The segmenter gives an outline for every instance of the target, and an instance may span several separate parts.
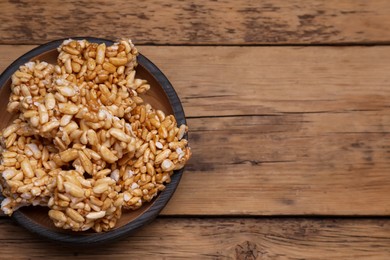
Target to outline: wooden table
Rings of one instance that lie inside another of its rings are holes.
[[[390,259],[390,2],[385,0],[371,1],[358,0],[302,1],[265,0],[261,1],[226,0],[200,1],[82,1],[70,0],[66,1],[0,1],[0,70],[4,70],[14,59],[39,44],[58,38],[76,36],[93,36],[111,39],[131,37],[140,51],[158,65],[171,81],[183,103],[190,130],[189,136],[193,154],[177,191],[167,207],[154,222],[121,241],[93,248],[81,248],[58,245],[31,234],[6,217],[0,218],[0,259],[39,258],[53,259],[78,258],[99,259],[112,258],[135,259],[172,258],[250,259]]]

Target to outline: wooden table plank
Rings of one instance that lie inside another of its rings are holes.
[[[239,116],[244,115],[283,115],[283,113],[295,113],[299,114],[320,113],[327,117],[326,113],[347,113],[357,111],[379,111],[388,109],[390,74],[390,47],[385,46],[367,47],[222,47],[140,46],[139,50],[156,64],[166,74],[178,93],[183,103],[187,117]],[[0,71],[4,70],[13,60],[34,47],[30,45],[24,46],[0,45]]]
[[[99,0],[87,1],[72,0],[64,1],[0,1],[1,14],[0,21],[0,44],[35,44],[58,38],[73,36],[94,36],[110,38],[123,37],[130,37],[140,44],[213,44],[226,45],[281,44],[337,44],[356,43],[361,44],[390,42],[390,20],[387,16],[390,12],[390,4],[387,0],[369,1],[362,0],[300,1],[266,0],[261,2],[240,0],[221,0],[198,3],[191,1],[155,0],[144,2],[129,2],[125,0],[117,0],[108,2]]]
[[[187,115],[192,117],[217,116],[262,115],[280,115],[284,113],[318,113],[323,112],[336,113],[341,112],[388,109],[390,94],[389,84],[390,80],[390,47],[256,47],[155,47],[143,46],[139,49],[160,67],[167,75],[177,90],[183,102]]]
[[[289,122],[281,118],[251,117],[247,118],[229,118],[195,119],[188,121],[191,131],[190,140],[193,150],[193,156],[176,194],[163,213],[168,214],[208,214],[288,215],[292,214],[303,215],[390,215],[390,208],[388,193],[390,186],[390,179],[388,173],[390,166],[390,133],[343,132],[349,130],[340,128],[340,132],[313,132],[302,130],[296,125],[305,120],[299,117]],[[332,123],[336,123],[335,117],[330,117]],[[371,115],[367,113],[360,116],[362,117]]]
[[[224,219],[220,218],[202,219],[190,218],[186,219],[178,218],[160,218],[136,232],[129,238],[109,244],[87,248],[83,247],[61,245],[43,240],[14,224],[10,220],[0,219],[0,227],[1,259],[40,259],[44,257],[48,259],[65,259],[72,258],[93,259],[104,257],[116,259],[181,259],[185,258],[204,259],[256,259],[344,259],[387,259],[390,253],[390,221],[386,219],[281,219],[230,218]]]
[[[177,192],[163,212],[164,215],[366,215],[390,215],[390,203],[387,198],[390,182],[387,171],[390,167],[390,90],[389,86],[390,56],[389,47],[342,48],[314,47],[301,48],[273,47],[160,47],[142,46],[141,50],[161,67],[173,83],[183,101],[190,129],[190,143],[193,149],[193,156]],[[0,46],[0,70],[32,46]],[[239,69],[242,67],[251,67],[253,71]]]

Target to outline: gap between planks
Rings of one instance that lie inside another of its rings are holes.
[[[38,258],[44,255],[51,259],[81,258],[86,259],[96,259],[96,257],[114,257],[115,259],[142,258],[152,259],[156,258],[181,259],[185,258],[208,259],[318,259],[386,259],[390,254],[390,219],[343,219],[337,218],[331,219],[289,218],[163,218],[157,218],[156,220],[133,233],[127,238],[100,246],[83,247],[59,244],[42,239],[7,220],[0,219],[0,239],[2,246],[2,258]]]

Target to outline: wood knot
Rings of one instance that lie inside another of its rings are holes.
[[[252,260],[257,259],[258,255],[257,245],[255,243],[248,241],[243,242],[245,243],[240,244],[235,247],[236,255],[236,259],[239,260]]]

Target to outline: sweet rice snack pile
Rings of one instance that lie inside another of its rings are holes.
[[[135,210],[151,200],[164,189],[174,171],[183,168],[191,155],[191,151],[184,136],[189,129],[185,124],[178,126],[173,115],[168,115],[143,101],[142,95],[151,88],[147,81],[135,77],[138,52],[130,40],[122,40],[110,46],[79,40],[65,40],[58,48],[57,64],[52,64],[42,61],[31,61],[20,67],[12,76],[11,93],[7,109],[11,113],[15,114],[15,120],[0,132],[1,146],[0,182],[5,198],[1,204],[1,209],[9,215],[22,206],[37,205],[49,207],[49,216],[57,227],[79,231],[92,229],[98,232],[113,229],[123,210]]]

